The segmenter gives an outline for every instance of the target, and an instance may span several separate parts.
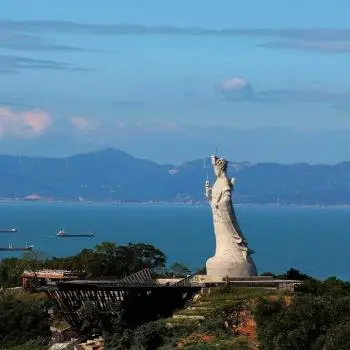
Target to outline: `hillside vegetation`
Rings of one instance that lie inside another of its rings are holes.
[[[318,281],[293,269],[276,278],[304,280],[304,284],[293,294],[277,290],[253,288],[215,287],[197,296],[182,309],[175,311],[172,317],[163,319],[148,310],[146,305],[138,305],[137,313],[133,308],[126,308],[117,313],[113,313],[113,304],[110,312],[102,312],[93,305],[86,303],[81,311],[84,315],[84,321],[77,331],[81,337],[90,338],[101,334],[105,339],[106,349],[123,350],[129,349],[134,350],[208,349],[267,350],[345,350],[350,349],[350,283],[331,278],[324,281]],[[105,242],[92,249],[83,251],[73,257],[46,259],[31,252],[18,259],[4,259],[0,264],[0,284],[5,287],[19,285],[22,269],[36,270],[44,268],[72,269],[97,277],[102,275],[121,277],[147,267],[160,274],[185,276],[188,272],[179,262],[169,269],[165,269],[166,257],[162,252],[153,246],[140,243],[118,246],[109,242]],[[45,294],[4,290],[0,294],[0,349],[47,349],[50,341],[48,308],[52,306]],[[38,287],[38,281],[33,280],[26,288],[32,292]],[[62,315],[58,307],[54,307],[54,317],[62,319]]]

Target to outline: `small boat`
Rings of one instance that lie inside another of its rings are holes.
[[[10,243],[8,247],[0,247],[0,251],[31,251],[33,249],[34,245],[27,245],[26,243],[25,247],[15,247],[11,244]]]
[[[59,230],[56,234],[57,237],[62,237],[60,238],[67,237],[94,237],[94,234],[93,233],[81,234],[69,234],[67,233],[63,230]]]
[[[10,228],[8,229],[0,229],[0,233],[16,233],[17,231],[17,229],[15,228]]]

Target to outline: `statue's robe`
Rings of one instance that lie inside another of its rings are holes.
[[[255,276],[257,273],[255,265],[250,255],[252,251],[249,250],[246,240],[240,228],[233,208],[231,196],[232,191],[232,187],[227,176],[222,175],[217,178],[215,183],[211,189],[210,198],[209,198],[212,210],[216,244],[216,249],[215,256],[209,259],[206,264],[207,270],[207,274],[213,276],[221,276],[238,277]]]

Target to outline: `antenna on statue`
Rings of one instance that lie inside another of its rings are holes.
[[[214,155],[217,156],[218,150],[218,144],[215,148],[215,152]]]

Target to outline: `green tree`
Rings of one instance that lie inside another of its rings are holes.
[[[290,306],[279,300],[263,300],[259,302],[254,314],[257,322],[258,336],[264,350],[285,349],[285,350],[302,349],[323,349],[322,345],[325,339],[331,339],[331,329],[350,320],[350,296],[340,298],[329,295],[319,296],[306,295],[294,297]],[[344,332],[344,328],[340,328],[339,333]]]
[[[176,262],[170,266],[170,272],[174,275],[172,276],[181,277],[185,277],[190,274],[190,270],[186,265],[179,262]]]
[[[50,334],[49,326],[48,305],[39,301],[35,301],[27,302],[9,293],[1,294],[0,301],[0,344],[1,348],[9,347],[22,344],[30,340],[40,337],[47,338]]]
[[[278,277],[284,278],[290,280],[299,280],[303,281],[308,280],[313,280],[313,278],[307,275],[302,273],[298,270],[293,268],[291,268],[284,274]]]
[[[214,341],[209,343],[205,343],[197,344],[186,346],[185,347],[186,350],[252,350],[246,338],[242,337],[238,337],[240,338],[229,340],[231,341],[220,341],[218,342]]]
[[[93,302],[85,302],[83,306],[79,310],[80,317],[83,321],[81,325],[80,332],[86,335],[93,336],[99,335],[103,333],[104,329],[104,325],[103,321],[104,321],[103,312],[99,310],[99,308],[95,306]]]
[[[138,244],[130,243],[125,246],[117,246],[116,244],[109,242],[104,242],[96,246],[95,251],[95,256],[91,255],[92,259],[91,258],[92,263],[89,268],[92,275],[107,276],[115,276],[119,278],[140,271],[141,269],[148,268],[153,270],[165,266],[166,258],[163,252],[149,244],[137,243]],[[94,267],[93,271],[90,267]]]
[[[166,260],[166,256],[162,251],[150,244],[140,243],[129,243],[127,247],[131,252],[132,261],[131,259],[133,273],[142,269],[147,268],[153,270],[165,267]]]
[[[97,252],[92,249],[83,249],[80,253],[70,258],[70,270],[83,274],[87,274],[93,276],[99,276],[101,272],[100,257]]]
[[[47,346],[48,340],[47,338],[39,338],[37,339],[28,341],[23,344],[17,345],[13,347],[6,349],[9,350],[47,350],[48,348],[48,344]]]
[[[350,321],[345,322],[347,323],[340,323],[333,327],[328,330],[325,337],[323,346],[322,350],[346,350],[350,349]]]
[[[13,258],[8,258],[10,259],[5,259],[1,261],[0,266],[0,286],[5,288],[19,286],[21,285],[21,278],[24,268],[23,262],[21,259]]]
[[[154,322],[150,322],[142,325],[137,328],[134,332],[133,341],[135,348],[138,348],[146,350],[151,350],[159,348],[164,342],[168,333],[162,321],[158,321]]]
[[[52,269],[61,269],[68,270],[94,277],[109,276],[114,276],[117,278],[121,278],[145,268],[148,268],[155,271],[165,267],[166,257],[162,251],[149,244],[137,243],[130,243],[124,246],[118,246],[112,242],[103,242],[92,249],[84,249],[79,253],[70,257],[53,257],[49,259],[39,252],[27,252],[20,258],[5,259],[0,262],[0,287],[12,287],[21,285],[21,277],[24,270],[38,271],[43,268]]]
[[[350,293],[350,283],[342,281],[334,277],[330,277],[324,281],[320,281],[312,279],[304,281],[303,285],[297,286],[296,291],[300,294],[311,294],[317,296],[324,296],[326,295],[335,297],[339,297],[348,296]]]

